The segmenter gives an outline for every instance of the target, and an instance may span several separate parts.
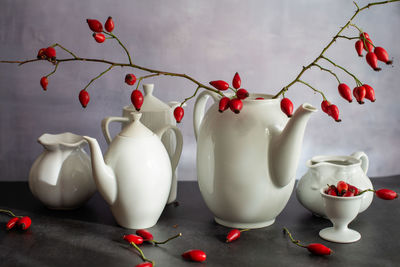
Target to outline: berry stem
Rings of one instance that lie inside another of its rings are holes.
[[[354,79],[357,85],[361,86],[362,84],[358,78],[353,74],[343,67],[339,65],[338,65],[331,60],[323,56],[321,58],[327,61],[333,65],[334,66],[341,69],[349,75]]]
[[[361,37],[357,36],[355,37],[351,37],[340,35],[338,35],[337,38],[341,38],[351,40],[358,39]]]
[[[45,77],[47,78],[55,73],[59,65],[59,63],[58,61],[55,65],[54,70],[46,76]]]
[[[152,242],[157,245],[162,244],[164,244],[172,240],[181,236],[182,236],[182,233],[180,233],[176,235],[171,237],[164,241],[157,241],[153,240]]]
[[[140,85],[141,81],[147,78],[149,78],[161,75],[161,73],[154,73],[156,74],[152,74],[144,76],[138,78],[137,87],[136,85],[136,90],[138,90]]]
[[[192,95],[189,97],[185,98],[183,102],[182,102],[180,106],[182,107],[184,104],[184,103],[193,98],[197,95],[198,91],[198,90],[202,87],[198,86],[193,94],[194,95]]]
[[[328,69],[324,68],[319,65],[315,63],[315,64],[312,65],[318,67],[323,71],[324,71],[328,72],[334,76],[340,85],[340,83],[341,83],[337,75],[332,71]]]
[[[118,37],[111,33],[110,33],[103,31],[103,33],[108,35],[116,39],[119,44],[125,51],[127,55],[129,60],[129,64],[132,65],[133,65],[130,53],[129,52],[127,49],[122,43]]]
[[[296,81],[304,84],[316,92],[321,94],[324,100],[326,100],[326,98],[322,91],[318,90],[317,89],[313,87],[309,84],[299,79]]]
[[[358,193],[357,196],[360,195],[364,194],[366,192],[374,192],[375,194],[376,191],[372,189],[367,189],[365,190],[364,190]]]
[[[101,73],[90,81],[83,89],[84,90],[89,87],[89,85],[102,76],[109,71],[115,66],[113,65],[110,66],[110,67]]]
[[[61,45],[57,43],[56,43],[51,46],[53,47],[59,47],[74,57],[75,59],[78,58],[75,54]]]
[[[4,213],[11,217],[16,217],[21,218],[24,216],[19,216],[15,215],[12,211],[3,209],[0,209],[0,212],[3,213]]]
[[[370,48],[366,45],[367,42],[373,46],[375,49],[375,46],[371,41],[366,38],[365,37],[365,36],[362,29],[357,26],[358,25],[353,24],[349,24],[349,26],[355,27],[359,32],[362,36],[361,40],[362,39],[364,47],[366,48],[368,52],[372,52],[368,49]]]
[[[153,266],[155,266],[155,262],[147,258],[146,257],[141,249],[133,242],[129,243],[136,248],[135,249],[139,252],[140,256],[144,262],[145,261],[152,263]]]
[[[287,234],[289,237],[292,243],[293,243],[301,247],[306,248],[307,246],[301,244],[299,240],[295,240],[292,236],[292,235],[286,227],[283,228],[284,234]]]

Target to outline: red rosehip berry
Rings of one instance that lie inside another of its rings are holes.
[[[355,44],[355,48],[357,53],[359,57],[360,57],[364,56],[362,54],[364,46],[364,44],[362,40],[358,40]]]
[[[99,43],[103,43],[106,39],[105,35],[101,33],[93,33],[93,36],[96,42]]]
[[[50,59],[54,60],[56,57],[56,51],[54,47],[48,47],[47,49],[46,47],[45,54],[48,59]]]
[[[221,112],[221,113],[229,108],[229,104],[230,98],[226,97],[224,97],[220,99],[219,104],[219,112]]]
[[[201,250],[193,249],[195,250],[189,250],[183,253],[182,256],[184,259],[193,261],[198,262],[202,262],[206,260],[206,253]]]
[[[358,188],[352,185],[348,184],[348,191],[352,191],[356,197],[356,194],[357,196],[360,191]]]
[[[392,200],[398,197],[398,195],[395,191],[388,189],[380,189],[375,191],[376,196],[382,199],[387,200]]]
[[[338,90],[340,95],[350,103],[352,102],[352,97],[351,90],[349,86],[343,83],[342,83],[338,85]]]
[[[238,73],[239,72],[236,72],[233,78],[232,85],[235,89],[239,89],[241,85],[241,79]]]
[[[226,243],[230,243],[231,242],[238,239],[240,237],[241,233],[241,231],[237,229],[232,229],[234,230],[231,230],[228,234],[226,238]]]
[[[329,248],[321,244],[317,243],[312,243],[314,244],[309,244],[307,247],[308,251],[315,255],[330,255],[332,252],[333,251]]]
[[[137,235],[129,234],[128,235],[124,235],[123,238],[126,241],[130,243],[135,243],[133,244],[139,245],[143,243],[143,238]]]
[[[328,110],[329,112],[328,108],[331,104],[329,101],[325,100],[324,99],[321,103],[321,108],[323,112],[329,115]]]
[[[20,218],[16,217],[14,217],[8,221],[6,225],[6,229],[9,230],[16,226],[16,225]]]
[[[373,88],[367,84],[363,84],[363,86],[366,90],[365,98],[371,101],[371,102],[375,102],[376,98],[375,97],[375,93]]]
[[[114,22],[111,16],[109,16],[105,23],[105,30],[108,32],[112,32],[114,28]]]
[[[353,191],[349,190],[347,191],[343,194],[343,197],[351,197],[355,196],[355,193]]]
[[[87,108],[86,107],[88,104],[90,100],[90,96],[88,92],[84,89],[80,91],[79,96],[79,100],[83,108]]]
[[[229,100],[229,106],[232,111],[237,114],[239,114],[243,106],[243,104],[241,100],[237,98],[236,98]]]
[[[89,27],[93,32],[97,32],[99,33],[103,31],[103,27],[100,21],[99,21],[95,19],[88,19],[86,20],[87,22]]]
[[[280,105],[282,112],[286,114],[289,118],[290,117],[293,115],[293,104],[290,99],[285,97],[285,98],[282,99]]]
[[[378,67],[378,59],[375,53],[373,52],[368,52],[366,56],[366,60],[369,65],[376,71],[380,71],[382,69]]]
[[[132,86],[133,85],[136,83],[136,76],[133,74],[126,74],[125,79],[125,83]]]
[[[134,267],[151,267],[154,265],[150,262],[145,262],[140,264],[139,264]]]
[[[324,192],[327,194],[333,196],[337,196],[337,191],[335,186],[331,186],[328,188],[329,189]]]
[[[246,89],[240,88],[242,89],[239,89],[236,93],[237,98],[242,99],[244,99],[248,97],[249,95],[248,91]]]
[[[147,230],[143,229],[140,229],[136,231],[136,234],[141,237],[142,237],[144,241],[150,241],[154,239],[153,235]]]
[[[353,90],[353,94],[359,104],[364,104],[363,98],[364,99],[366,94],[366,90],[365,87],[361,86],[357,87],[356,86]]]
[[[27,230],[31,225],[31,221],[30,217],[27,216],[20,218],[17,223],[19,227],[20,226],[22,230]]]
[[[374,49],[373,43],[371,39],[367,38],[363,41],[364,43],[364,49],[368,52],[372,52]]]
[[[338,195],[342,195],[349,190],[347,189],[349,188],[347,183],[343,181],[339,181],[336,186],[338,193]]]
[[[41,78],[40,83],[43,89],[44,90],[46,91],[47,90],[48,82],[48,78],[45,76]]]
[[[179,106],[175,108],[174,111],[174,116],[177,123],[180,123],[184,115],[184,109],[180,106]]]
[[[38,51],[37,58],[40,59],[44,59],[46,57],[45,50],[46,52],[46,48],[42,48]]]
[[[217,90],[224,91],[228,89],[229,88],[229,84],[226,82],[222,80],[218,80],[214,81],[211,81],[210,84],[211,85],[217,89]]]
[[[143,104],[144,98],[142,92],[136,89],[132,91],[131,96],[131,101],[133,105],[137,111],[140,111],[140,109]]]
[[[383,62],[389,65],[393,63],[389,58],[387,51],[384,48],[380,47],[375,47],[374,52],[376,55],[378,60]]]
[[[360,34],[360,38],[368,38],[369,39],[370,38],[368,33],[364,32],[361,32]]]
[[[336,122],[340,122],[342,120],[339,117],[339,110],[337,106],[335,105],[330,105],[328,108],[328,115],[332,117]]]

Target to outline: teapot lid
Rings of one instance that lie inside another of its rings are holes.
[[[141,123],[140,120],[142,113],[135,112],[131,112],[129,115],[131,120],[130,124],[129,124],[125,127],[123,129],[119,134],[119,136],[128,137],[142,138],[146,137],[150,137],[154,135],[154,133]]]
[[[154,84],[143,84],[144,96],[144,100],[141,109],[142,113],[143,112],[166,111],[171,109],[171,107],[153,95]]]

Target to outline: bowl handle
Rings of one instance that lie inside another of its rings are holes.
[[[356,152],[354,152],[351,156],[359,160],[361,160],[361,167],[365,174],[367,173],[369,165],[369,161],[368,157],[364,152],[360,151]]]

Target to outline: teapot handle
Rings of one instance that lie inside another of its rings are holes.
[[[129,120],[129,118],[125,117],[107,117],[103,119],[102,122],[101,127],[102,125],[102,131],[108,145],[109,144],[110,144],[112,140],[109,130],[109,124],[112,122],[121,122],[121,123],[130,121]]]
[[[197,98],[194,106],[193,119],[194,131],[196,140],[197,140],[201,122],[202,122],[205,113],[205,109],[208,98],[211,96],[215,102],[219,101],[218,95],[209,91],[202,91]]]
[[[369,161],[368,157],[364,152],[360,151],[359,151],[351,154],[351,156],[357,159],[361,160],[361,167],[365,174],[367,173],[369,165]]]
[[[172,179],[171,188],[167,203],[171,203],[172,201],[176,199],[177,191],[177,179],[175,175],[174,174],[178,165],[181,156],[183,145],[183,137],[181,132],[176,126],[168,125],[167,125],[156,132],[157,136],[161,139],[165,132],[170,129],[175,133],[176,141],[176,145],[174,154],[171,159],[172,175]]]

